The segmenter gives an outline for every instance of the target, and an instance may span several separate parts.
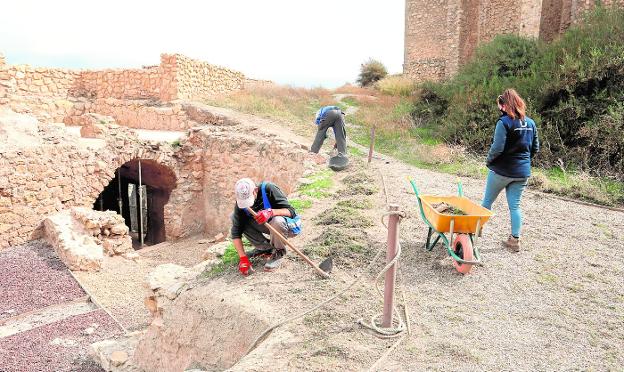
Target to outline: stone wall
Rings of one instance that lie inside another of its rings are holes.
[[[142,69],[124,69],[93,71],[85,71],[81,72],[76,95],[92,98],[142,99],[152,99],[159,100],[161,97],[160,92],[162,81],[162,75],[159,67],[150,67]]]
[[[37,228],[46,216],[72,206],[92,207],[97,197],[115,176],[116,169],[133,159],[137,158],[153,160],[170,168],[174,171],[178,180],[182,180],[170,195],[169,203],[165,208],[165,224],[168,238],[176,238],[202,232],[203,228],[197,228],[188,224],[184,214],[201,208],[201,202],[192,202],[201,199],[201,181],[193,176],[194,152],[183,147],[176,151],[169,145],[161,146],[138,140],[133,134],[123,127],[112,126],[101,148],[89,148],[82,146],[63,129],[47,125],[40,126],[42,144],[35,146],[17,146],[0,148],[0,248],[19,244],[39,236]]]
[[[500,34],[516,34],[550,41],[563,32],[572,24],[581,20],[583,13],[595,7],[596,2],[592,0],[437,0],[433,1],[415,0],[406,0],[405,22],[405,48],[403,72],[418,81],[429,80],[439,81],[453,76],[463,64],[470,60],[479,44],[490,40]],[[601,2],[608,6],[624,6],[624,0],[609,0]]]
[[[204,179],[204,209],[211,212],[205,214],[205,225],[213,227],[215,232],[227,230],[231,224],[229,218],[234,206],[234,193],[233,184],[240,178],[247,177],[257,182],[264,180],[273,182],[280,187],[285,194],[291,193],[297,184],[298,179],[303,173],[305,152],[301,148],[297,149],[290,144],[271,136],[261,142],[257,136],[243,135],[228,135],[226,139],[223,134],[214,133],[206,136],[203,146],[212,150],[207,151],[203,159]],[[231,171],[225,172],[216,171],[223,168]]]
[[[18,65],[0,64],[0,104],[7,103],[7,96],[12,95],[29,96],[33,95],[37,96],[56,97],[66,97],[71,94],[76,87],[76,82],[79,76],[79,72],[64,69],[32,67],[28,65]]]
[[[9,104],[16,112],[33,113],[40,118],[62,122],[67,112],[67,102],[57,106],[55,102],[60,99],[67,100],[71,103],[81,98],[96,99],[150,100],[168,102],[179,99],[194,100],[243,88],[245,78],[242,73],[194,60],[178,54],[168,55],[162,53],[160,65],[145,67],[141,69],[113,69],[92,71],[88,70],[76,71],[64,69],[32,67],[28,65],[11,65],[0,62],[0,105]]]
[[[193,100],[242,89],[245,78],[242,73],[228,69],[208,64],[204,62],[191,59],[182,55],[172,55],[175,59],[176,69],[176,77],[177,99]],[[165,54],[164,58],[168,57]]]
[[[195,118],[213,122],[213,126],[191,129],[175,148],[168,143],[139,140],[129,128],[107,124],[104,139],[96,140],[99,145],[87,146],[78,138],[71,135],[61,126],[39,124],[36,130],[37,122],[27,116],[28,125],[17,122],[26,115],[10,116],[0,111],[0,138],[4,132],[11,133],[11,141],[0,142],[0,248],[20,244],[40,236],[40,223],[47,216],[73,206],[93,207],[95,200],[114,177],[117,169],[135,159],[161,165],[173,173],[175,185],[164,208],[164,224],[166,240],[175,239],[203,233],[213,236],[220,232],[226,233],[234,199],[232,193],[233,184],[239,178],[246,176],[257,180],[266,179],[276,182],[286,192],[292,191],[303,171],[303,160],[305,153],[299,146],[261,133],[255,133],[241,124],[216,115],[210,115],[199,107],[192,111],[186,108]],[[20,136],[10,130],[28,126],[31,131]]]

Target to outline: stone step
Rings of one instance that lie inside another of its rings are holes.
[[[4,338],[30,330],[52,323],[77,315],[85,314],[98,309],[98,307],[90,301],[88,296],[84,296],[71,302],[53,305],[25,313],[0,321],[0,339]]]

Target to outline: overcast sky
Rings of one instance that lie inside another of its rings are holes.
[[[160,52],[178,53],[241,71],[250,77],[300,86],[322,86],[332,88],[355,80],[361,63],[371,57],[382,61],[391,73],[401,73],[403,57],[404,0],[253,0],[187,1],[83,0],[79,1],[59,0],[3,0],[0,27],[0,53],[4,53],[8,63],[41,66],[79,68],[135,67],[158,64]]]

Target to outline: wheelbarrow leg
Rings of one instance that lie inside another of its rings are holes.
[[[425,247],[426,250],[431,251],[435,246],[438,242],[440,238],[440,234],[438,232],[438,235],[432,243],[431,242],[431,238],[434,232],[433,228],[429,227],[427,238],[426,242]]]

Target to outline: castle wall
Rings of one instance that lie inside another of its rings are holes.
[[[437,0],[430,3],[422,0],[406,0],[404,74],[418,81],[429,80],[439,81],[449,78],[457,72],[459,68],[473,57],[476,49],[480,43],[492,40],[498,34],[517,34],[522,36],[540,38],[549,42],[562,33],[572,24],[581,20],[584,13],[594,8],[596,3],[594,0]],[[608,6],[624,6],[624,0],[606,0],[601,3]]]

